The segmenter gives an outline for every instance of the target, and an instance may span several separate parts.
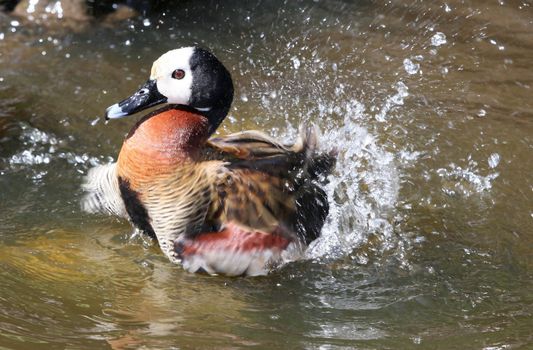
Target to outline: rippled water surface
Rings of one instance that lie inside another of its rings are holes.
[[[533,9],[530,1],[328,1],[201,2],[183,1],[170,10],[110,25],[97,22],[81,30],[34,27],[15,17],[0,13],[0,348],[16,349],[93,348],[136,349],[211,347],[404,349],[408,348],[477,349],[533,348]],[[192,44],[208,47],[230,68],[236,84],[236,100],[220,134],[252,128],[265,130],[283,139],[292,138],[300,122],[315,122],[323,132],[323,149],[339,149],[339,162],[327,188],[331,199],[331,212],[322,236],[308,251],[309,259],[291,264],[263,278],[231,278],[191,275],[168,263],[153,243],[132,233],[128,223],[82,213],[79,207],[81,179],[90,167],[114,160],[134,117],[105,124],[101,117],[106,107],[127,96],[148,78],[151,62],[166,50]]]

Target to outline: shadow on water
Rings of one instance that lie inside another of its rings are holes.
[[[409,348],[416,347],[504,349],[530,345],[533,307],[533,229],[533,180],[530,169],[533,150],[533,102],[532,98],[533,10],[529,2],[439,1],[355,2],[330,0],[322,2],[188,2],[120,22],[95,21],[81,30],[40,27],[12,15],[0,14],[0,316],[0,347],[23,349],[52,348],[154,348],[214,346],[292,348]],[[129,225],[110,218],[88,216],[79,210],[80,184],[89,167],[114,160],[132,118],[103,125],[103,109],[130,94],[148,77],[152,61],[165,51],[194,43],[211,48],[231,70],[237,88],[233,108],[219,133],[262,128],[283,139],[292,139],[300,122],[315,122],[323,132],[323,149],[339,149],[339,163],[327,186],[332,209],[321,238],[309,248],[308,259],[287,266],[265,278],[241,279],[190,275],[169,264],[150,240],[131,233]]]

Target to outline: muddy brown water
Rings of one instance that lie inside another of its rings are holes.
[[[96,23],[79,32],[30,26],[13,17],[0,15],[0,348],[15,349],[137,349],[210,347],[407,349],[412,348],[465,349],[533,348],[533,9],[530,1],[328,1],[214,2],[186,2],[165,12],[104,27]],[[152,61],[167,50],[192,44],[208,47],[230,68],[237,87],[233,109],[218,132],[225,133],[251,128],[265,130],[285,140],[292,138],[300,122],[315,122],[323,132],[323,149],[338,148],[340,160],[327,188],[332,209],[321,238],[310,247],[307,260],[292,263],[264,278],[232,278],[191,275],[168,263],[151,241],[133,233],[128,223],[82,213],[79,207],[81,179],[90,167],[116,158],[122,139],[136,117],[104,124],[101,118],[106,107],[128,95],[147,79]]]

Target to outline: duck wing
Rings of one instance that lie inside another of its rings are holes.
[[[83,186],[85,193],[81,206],[87,211],[115,215],[133,220],[126,210],[122,193],[132,193],[144,209],[144,213],[163,252],[173,261],[180,260],[186,269],[193,272],[201,268],[211,273],[224,273],[229,275],[248,274],[260,274],[269,263],[282,261],[281,255],[288,251],[290,246],[301,248],[318,237],[328,212],[327,196],[320,186],[321,177],[328,174],[335,162],[335,153],[317,153],[317,137],[315,128],[301,128],[299,137],[294,144],[283,144],[261,132],[251,131],[210,139],[199,159],[162,178],[141,193],[127,191],[126,184],[119,181],[116,164],[101,165],[90,170]]]
[[[264,269],[267,262],[282,261],[281,255],[291,246],[296,247],[298,252],[319,236],[329,209],[326,194],[316,181],[319,174],[327,174],[335,162],[334,154],[316,154],[316,135],[315,130],[302,128],[298,140],[292,145],[282,144],[262,133],[255,131],[248,131],[210,140],[206,157],[214,162],[207,162],[204,175],[210,179],[210,203],[205,214],[204,225],[201,231],[188,232],[175,241],[175,249],[187,270],[195,272],[200,268],[210,273],[241,274],[253,274]]]
[[[321,175],[328,175],[335,163],[336,157],[335,153],[318,153],[318,131],[316,127],[301,125],[299,129],[299,134],[294,144],[284,144],[259,131],[246,131],[219,138],[210,139],[208,146],[220,156],[234,158],[219,170],[214,203],[219,205],[212,211],[220,214],[219,220],[223,222],[236,221],[252,228],[271,232],[276,229],[286,232],[296,233],[307,244],[318,237],[329,208],[326,195],[318,183]]]
[[[248,130],[220,137],[210,138],[207,143],[206,149],[210,150],[216,154],[224,156],[232,156],[238,159],[255,159],[290,154],[291,152],[296,153],[302,147],[301,140],[292,145],[287,145],[279,142],[272,137],[262,132],[254,130]]]
[[[318,186],[317,181],[320,175],[327,175],[335,163],[335,153],[318,153],[318,132],[316,127],[300,126],[298,138],[293,144],[284,144],[259,131],[246,131],[229,135],[224,137],[210,139],[206,148],[212,157],[227,161],[215,174],[216,187],[213,200],[212,217],[219,215],[219,222],[237,221],[251,228],[272,232],[276,228],[286,232],[299,232],[307,242],[317,237],[328,210],[327,199],[323,190]],[[303,224],[310,221],[313,225]],[[310,228],[317,227],[318,231]]]
[[[265,172],[288,176],[295,176],[294,171],[299,173],[298,177],[316,180],[321,175],[328,175],[336,163],[336,150],[326,153],[318,153],[318,129],[313,125],[309,126],[301,125],[299,129],[299,134],[294,144],[285,144],[262,132],[253,130],[236,133],[221,137],[208,139],[205,149],[205,158],[210,159],[218,159],[232,162],[235,167],[245,167],[258,169]]]

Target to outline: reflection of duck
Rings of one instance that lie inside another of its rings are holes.
[[[173,261],[180,261],[187,270],[193,272],[201,271],[231,275],[253,275],[262,274],[283,261],[297,257],[305,246],[318,237],[328,211],[327,196],[315,182],[320,175],[327,175],[334,163],[334,157],[329,154],[316,154],[317,138],[314,128],[301,128],[298,140],[293,145],[286,145],[258,131],[246,131],[218,138],[209,138],[227,115],[233,96],[233,85],[229,72],[209,51],[190,47],[170,51],[159,58],[153,65],[150,79],[134,95],[108,108],[106,114],[106,119],[116,119],[162,103],[171,104],[141,118],[127,135],[116,163],[91,169],[84,187],[86,194],[83,205],[90,212],[105,212],[128,218],[135,226],[158,240],[161,249]]]

